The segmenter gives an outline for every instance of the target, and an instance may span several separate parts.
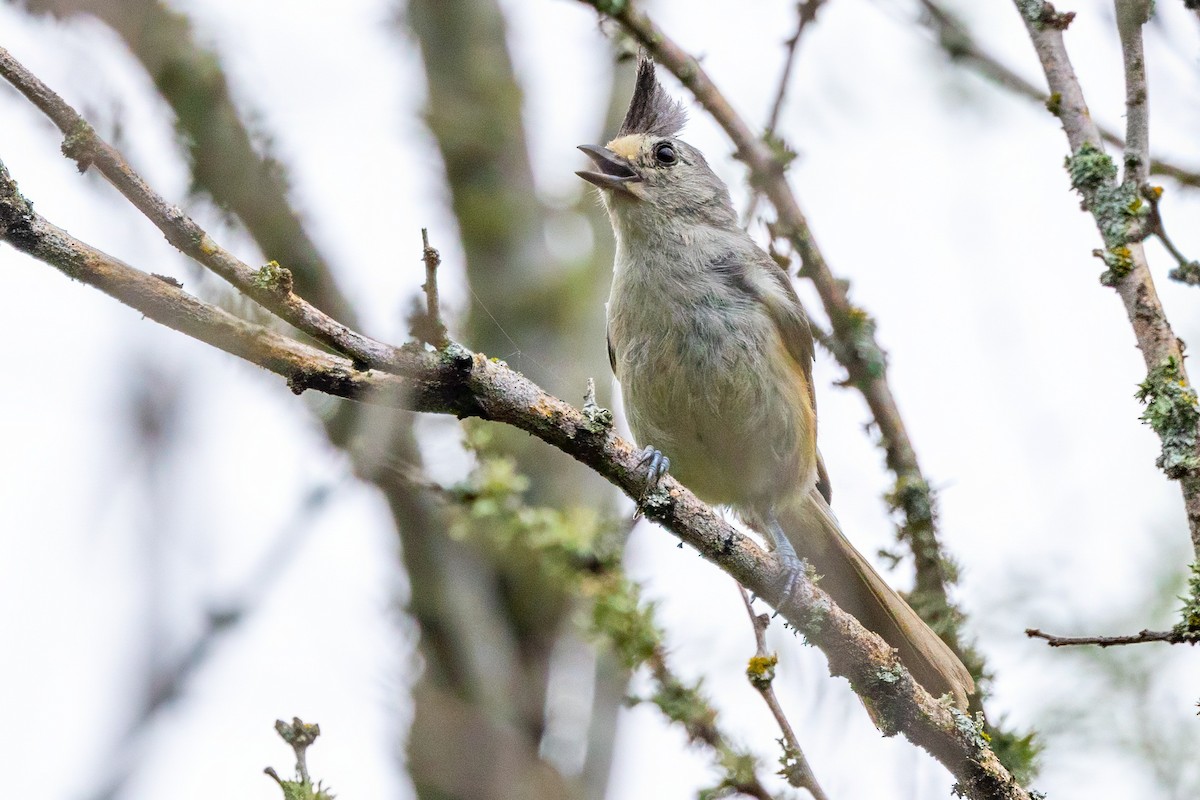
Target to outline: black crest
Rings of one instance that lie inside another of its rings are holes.
[[[686,113],[681,103],[671,98],[657,81],[654,62],[644,54],[639,60],[635,89],[626,115],[617,135],[642,134],[661,136],[670,136],[681,130],[686,121]]]

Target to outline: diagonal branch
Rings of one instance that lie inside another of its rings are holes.
[[[36,214],[0,163],[0,239],[169,326],[285,376],[294,392],[310,388],[344,397],[427,412],[472,416],[510,424],[534,435],[589,466],[632,498],[639,496],[645,481],[637,450],[594,414],[592,418],[547,393],[502,363],[451,344],[436,353],[415,345],[396,349],[396,374],[356,368],[348,359],[327,354],[236,318],[183,292],[180,287],[140,271],[86,245]],[[955,709],[934,699],[911,678],[888,645],[836,605],[807,575],[801,575],[786,602],[776,605],[781,615],[828,656],[832,674],[847,677],[886,733],[900,732],[935,756],[957,777],[962,794],[973,799],[1029,800],[1029,796],[998,761],[976,724]],[[645,503],[646,514],[761,597],[775,598],[782,574],[776,561],[669,476]]]
[[[755,614],[751,598],[745,587],[739,586],[739,592],[753,627],[756,645],[755,655],[750,659],[746,672],[749,680],[762,697],[780,727],[783,736],[779,741],[785,752],[781,760],[783,768],[780,772],[792,786],[807,789],[815,800],[828,800],[800,745],[799,740],[773,689],[777,656],[767,652],[765,633],[770,623],[770,616],[766,614]]]
[[[192,219],[158,195],[129,165],[118,151],[98,136],[90,124],[73,108],[22,65],[6,49],[0,48],[0,74],[42,111],[64,134],[63,153],[77,162],[81,171],[93,165],[140,211],[151,221],[178,250],[219,275],[249,297],[296,328],[361,364],[368,364],[384,369],[396,367],[399,362],[395,349],[353,331],[294,293],[291,272],[273,262],[258,270],[253,269],[221,247]]]

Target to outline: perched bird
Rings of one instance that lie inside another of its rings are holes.
[[[829,508],[830,486],[816,443],[817,422],[812,375],[814,344],[807,318],[786,273],[741,229],[727,189],[697,149],[675,137],[685,123],[685,111],[658,83],[653,62],[644,56],[639,64],[633,97],[617,136],[605,146],[581,145],[596,168],[576,174],[598,187],[610,217],[616,244],[614,275],[607,310],[609,357],[623,394],[628,421],[654,480],[669,470],[707,503],[730,506],[749,524],[767,536],[789,577],[785,591],[790,591],[804,556],[823,577],[820,585],[846,610],[893,646],[914,677],[935,696],[948,693],[964,708],[975,684],[960,660],[847,540]]]

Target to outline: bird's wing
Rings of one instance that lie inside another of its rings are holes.
[[[815,356],[815,347],[809,321],[797,294],[786,272],[768,256],[763,253],[762,272],[769,277],[773,291],[764,293],[763,301],[779,332],[787,351],[802,372],[812,407],[815,413],[816,402],[813,378],[813,364]],[[831,484],[819,450],[817,454],[818,489],[827,503],[831,502]]]

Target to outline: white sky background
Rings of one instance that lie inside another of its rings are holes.
[[[110,299],[4,247],[0,249],[0,315],[9,330],[10,389],[0,396],[0,637],[0,765],[14,797],[87,798],[110,773],[114,751],[137,759],[125,798],[278,797],[262,766],[291,772],[290,754],[271,730],[272,720],[296,714],[323,725],[309,764],[345,799],[409,796],[394,755],[410,711],[404,693],[414,669],[413,642],[398,646],[397,576],[390,518],[380,498],[348,477],[345,460],[326,445],[305,405],[276,378],[145,320]],[[1023,627],[1107,633],[1169,623],[1144,614],[1165,569],[1181,584],[1188,539],[1178,490],[1153,468],[1158,446],[1132,394],[1145,372],[1116,294],[1098,285],[1097,236],[1061,169],[1066,139],[1046,111],[944,64],[901,0],[832,0],[806,36],[780,130],[800,152],[792,179],[832,269],[853,281],[852,297],[877,317],[894,389],[925,470],[940,488],[943,539],[964,566],[960,597],[997,680],[993,709],[1024,725],[1093,687],[1099,666],[1024,640]],[[291,173],[294,195],[373,336],[402,340],[404,310],[420,283],[419,227],[428,227],[446,262],[443,285],[451,309],[463,307],[460,258],[435,150],[419,119],[424,84],[418,53],[386,24],[394,12],[385,1],[280,4],[261,0],[194,0],[181,4],[221,53],[238,97],[251,103]],[[0,43],[111,135],[159,192],[182,203],[187,193],[169,116],[138,67],[102,25],[38,22],[0,5]],[[563,0],[508,0],[514,56],[526,87],[530,145],[542,194],[567,200],[586,189],[572,173],[584,163],[574,145],[594,140],[609,90],[602,67],[607,51],[588,8]],[[628,564],[658,602],[680,672],[704,677],[730,728],[773,763],[775,729],[742,674],[752,637],[731,580],[646,524],[634,533]],[[880,740],[843,682],[829,680],[822,657],[773,626],[774,645],[782,650],[780,690],[819,777],[832,797],[911,800],[949,796],[946,771],[901,739]],[[0,156],[45,217],[136,266],[214,289],[108,186],[58,155],[59,137],[26,101],[0,87]],[[1054,797],[1166,796],[1137,761],[1104,744],[1134,728],[1134,710],[1165,731],[1179,729],[1195,752],[1196,652],[1160,647],[1129,656],[1165,676],[1141,705],[1113,693],[1085,696],[1105,713],[1094,745],[1050,732],[1038,787]],[[756,125],[766,118],[792,20],[792,2],[659,2],[655,14]],[[233,602],[312,490],[332,491],[261,607],[222,643],[144,738],[120,747],[149,655],[138,650],[154,618],[180,647],[197,633],[204,608]],[[864,553],[889,545],[892,531],[879,497],[888,484],[859,395],[831,386],[841,372],[823,355],[817,366],[822,448],[834,479],[836,512]],[[1149,43],[1153,150],[1200,168],[1196,22],[1177,2],[1161,2]],[[715,774],[651,708],[625,712],[610,798],[689,798]],[[1110,4],[1080,1],[1067,40],[1096,118],[1120,127],[1124,88]],[[149,465],[131,449],[128,376],[149,369],[180,385],[168,453]],[[959,4],[989,49],[1041,83],[1029,42],[1010,3]],[[1165,280],[1170,258],[1152,242],[1151,263],[1170,317],[1184,340],[1200,342],[1200,292]],[[684,137],[706,150],[744,208],[743,172],[721,132],[696,108]],[[1178,246],[1200,258],[1199,197],[1168,184],[1163,211]],[[148,530],[168,528],[160,615],[151,615],[143,567]],[[251,264],[261,257],[203,206],[189,210]],[[458,463],[451,448],[436,466],[451,480]],[[547,386],[574,401],[583,387]],[[529,353],[550,363],[572,355]]]

